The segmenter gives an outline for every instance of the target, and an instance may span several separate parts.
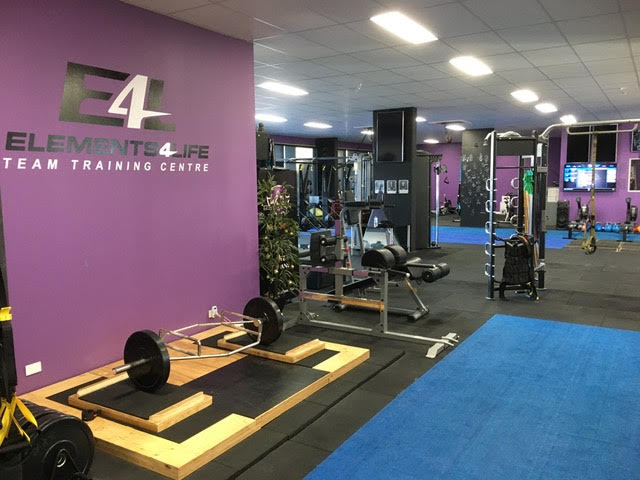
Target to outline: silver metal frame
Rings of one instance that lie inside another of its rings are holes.
[[[428,350],[427,357],[434,358],[447,347],[454,347],[459,340],[459,335],[452,332],[439,338],[435,338],[403,333],[390,330],[388,320],[388,313],[394,313],[409,314],[415,312],[411,310],[389,307],[388,302],[389,271],[380,269],[359,270],[343,267],[317,267],[302,265],[300,271],[299,313],[298,320],[300,324],[309,325],[387,338],[398,339],[418,343],[434,343]],[[314,300],[315,295],[315,300],[326,301],[330,296],[338,302],[347,299],[346,305],[351,304],[365,308],[375,309],[380,311],[379,323],[377,328],[364,327],[337,322],[318,320],[308,310],[308,300]],[[364,278],[369,277],[374,278],[378,286],[379,300],[374,300],[351,297],[345,297],[343,289],[343,276]],[[329,295],[307,291],[307,277],[311,272],[328,273],[335,277],[335,295]],[[428,313],[428,309],[418,296],[416,291],[410,284],[409,279],[405,277],[404,282],[408,286],[412,296],[419,306],[419,310]],[[370,308],[361,304],[366,302],[372,302]]]
[[[199,323],[191,325],[175,330],[160,329],[158,333],[166,348],[183,353],[186,355],[169,357],[170,361],[188,360],[227,357],[241,352],[254,347],[260,344],[262,337],[263,323],[262,319],[250,317],[239,313],[223,311],[222,313],[215,312],[212,318],[219,318],[218,322]],[[219,326],[228,326],[238,331],[255,334],[255,330],[245,329],[243,325],[250,323],[258,327],[257,337],[256,341],[233,350],[216,354],[209,354],[203,355],[201,340],[193,336],[187,335],[182,332],[199,328],[209,328]],[[190,351],[167,343],[165,339],[171,336],[192,341],[196,344],[196,352]],[[137,365],[140,360],[113,368],[113,373],[118,374],[124,372]],[[230,314],[242,320],[229,318]]]
[[[571,132],[570,129],[575,127],[584,126],[592,126],[614,124],[635,123],[635,126],[631,129],[620,129],[608,131],[601,131],[595,132],[595,134],[620,133],[628,133],[636,131],[640,122],[640,119],[637,118],[633,119],[624,119],[601,121],[579,122],[571,124],[562,123],[554,124],[547,127],[540,136],[547,141],[549,135],[554,128],[562,127],[566,127],[568,135],[579,135],[594,134],[594,132]]]

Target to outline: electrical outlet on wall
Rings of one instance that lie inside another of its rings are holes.
[[[39,361],[26,365],[25,368],[25,375],[28,376],[38,373],[42,371],[42,365],[41,361]]]

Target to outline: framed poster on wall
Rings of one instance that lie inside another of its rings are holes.
[[[631,135],[631,151],[634,152],[640,152],[640,132],[638,131],[634,131]]]
[[[396,194],[397,192],[397,180],[387,180],[386,187],[387,185],[387,194]]]

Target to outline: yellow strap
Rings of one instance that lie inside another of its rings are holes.
[[[12,318],[11,311],[11,307],[4,307],[0,308],[0,322],[3,321],[10,321]]]
[[[16,426],[20,435],[24,437],[30,444],[30,438],[21,426],[15,417],[15,409],[17,407],[27,421],[33,424],[37,429],[37,421],[33,415],[18,397],[14,395],[10,402],[3,398],[0,401],[0,446],[2,444],[9,433],[12,423]]]

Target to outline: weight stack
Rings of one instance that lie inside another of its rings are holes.
[[[556,227],[558,229],[565,229],[568,227],[569,219],[569,201],[559,201],[557,204]]]

